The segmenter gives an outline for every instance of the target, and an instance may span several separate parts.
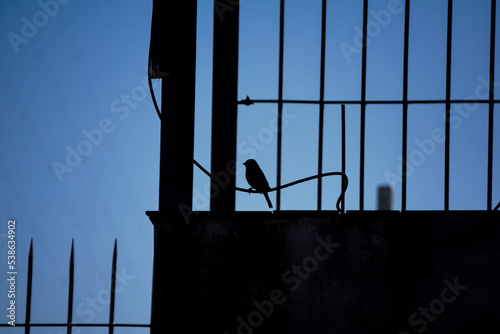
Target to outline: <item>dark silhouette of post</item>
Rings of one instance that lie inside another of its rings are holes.
[[[213,73],[212,124],[211,173],[217,176],[217,181],[211,180],[211,211],[231,212],[235,210],[235,183],[237,118],[238,106],[237,102],[238,64],[239,3],[238,1],[214,1],[214,28]]]
[[[192,209],[193,167],[194,142],[195,92],[196,38],[197,0],[165,1],[154,0],[153,5],[153,13],[151,39],[151,60],[150,65],[153,69],[153,78],[162,78],[161,125],[160,183],[159,196],[159,210],[166,212],[178,212]]]

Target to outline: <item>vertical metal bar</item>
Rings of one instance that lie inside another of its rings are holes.
[[[341,186],[341,192],[342,196],[341,205],[341,211],[343,215],[345,212],[345,186],[344,182],[346,169],[346,131],[345,110],[345,106],[343,103],[341,106],[341,134],[342,140],[341,155],[342,153],[341,160],[342,164],[341,169],[342,167]]]
[[[403,85],[403,99],[402,110],[403,108],[402,151],[403,162],[402,171],[402,199],[401,210],[402,212],[406,211],[407,195],[407,144],[408,138],[407,134],[408,122],[408,69],[409,47],[409,39],[410,17],[410,0],[406,0],[405,9],[405,20],[404,43],[404,62]]]
[[[324,101],[325,91],[325,65],[326,43],[326,27],[327,5],[327,0],[322,0],[322,15],[321,38],[321,60],[320,77],[320,81],[319,122],[319,134],[318,157],[318,175],[321,175],[323,172],[323,151],[324,129],[324,109],[325,105]],[[319,176],[318,181],[317,208],[319,212],[322,208],[322,178]]]
[[[72,325],[73,307],[73,303],[74,281],[74,239],[72,240],[71,253],[70,259],[69,280],[68,302],[67,328],[67,334],[71,334],[72,330]]]
[[[365,159],[365,129],[366,107],[366,75],[367,53],[367,45],[368,9],[368,0],[364,0],[363,9],[363,34],[362,57],[361,99],[361,103],[360,128],[360,176],[359,183],[360,181],[359,200],[359,210],[362,211],[364,210],[364,181]]]
[[[283,103],[283,82],[284,60],[284,31],[285,9],[285,0],[280,0],[280,15],[279,48],[279,71],[278,104],[278,123],[277,146],[277,186],[278,188],[276,194],[276,211],[280,211],[281,207],[281,189],[279,188],[281,185],[281,177],[282,155],[282,125]]]
[[[487,210],[491,212],[493,204],[492,200],[493,180],[493,142],[494,120],[494,102],[495,58],[496,18],[496,0],[492,0],[491,7],[491,18],[490,41],[490,70],[489,93],[489,109],[488,132],[488,179]]]
[[[32,287],[33,265],[33,238],[31,238],[31,239],[28,262],[28,266],[27,289],[26,306],[25,329],[25,333],[28,334],[30,333],[31,325],[31,311],[32,291]]]
[[[451,97],[451,77],[452,39],[452,27],[453,5],[453,0],[448,0],[448,15],[447,38],[447,53],[446,76],[446,117],[445,144],[445,189],[444,210],[447,211],[449,210],[449,188],[450,182],[449,178],[450,168],[450,131]]]
[[[154,57],[159,60],[161,71],[170,73],[162,79],[162,98],[160,164],[159,210],[166,212],[178,212],[192,209],[194,140],[195,95],[196,63],[196,24],[197,4],[196,0],[172,1],[165,1],[155,0],[153,6],[152,42],[159,54]]]
[[[117,254],[117,239],[115,239],[113,254],[111,277],[110,299],[110,304],[109,325],[109,334],[113,334],[114,330],[114,324],[115,302],[115,298],[116,276]]]
[[[233,1],[214,1],[213,65],[212,115],[211,168],[212,175],[225,175],[225,181],[216,181],[211,178],[211,187],[212,193],[210,206],[212,211],[227,212],[233,212],[235,207],[236,165],[237,142],[238,86],[239,5]],[[220,9],[222,5],[231,10]]]

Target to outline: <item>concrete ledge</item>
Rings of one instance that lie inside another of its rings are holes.
[[[280,213],[260,212],[244,212],[224,213],[200,212],[190,216],[189,223],[179,214],[147,212],[155,227],[155,249],[153,295],[152,334],[167,331],[175,333],[415,333],[495,333],[498,328],[494,320],[498,310],[500,272],[498,260],[500,256],[500,213],[479,211],[351,212],[341,215],[336,212],[285,211]]]

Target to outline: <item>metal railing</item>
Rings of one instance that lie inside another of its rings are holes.
[[[410,0],[405,0],[403,71],[403,92],[401,100],[367,100],[366,96],[368,20],[368,0],[363,0],[363,38],[361,68],[361,92],[359,100],[325,100],[325,45],[327,6],[327,0],[322,0],[321,29],[321,49],[320,96],[319,100],[283,100],[283,79],[285,0],[280,0],[279,47],[279,64],[278,99],[253,99],[249,97],[237,103],[241,105],[250,105],[256,103],[271,103],[277,105],[278,113],[277,156],[277,188],[281,186],[282,156],[283,147],[282,138],[282,126],[283,104],[315,104],[319,106],[319,124],[318,175],[322,175],[323,153],[324,119],[324,105],[329,104],[359,105],[361,110],[360,119],[359,193],[359,210],[363,211],[365,207],[364,201],[365,193],[365,148],[366,106],[373,104],[402,105],[402,141],[401,150],[403,159],[402,172],[401,211],[406,211],[407,204],[408,148],[408,105],[413,104],[444,104],[446,109],[444,173],[444,212],[449,210],[450,196],[450,117],[452,105],[458,103],[467,103],[472,101],[464,99],[451,99],[451,75],[452,41],[453,0],[448,0],[447,20],[446,75],[446,92],[445,99],[425,100],[408,100],[408,80],[410,13],[411,9]],[[494,125],[493,121],[494,109],[494,104],[500,102],[494,98],[495,46],[496,12],[496,0],[491,0],[491,9],[489,83],[489,99],[474,100],[473,103],[488,104],[489,108],[488,120],[487,197],[487,210],[491,211],[493,207],[493,139]],[[318,181],[317,209],[321,211],[322,195],[322,182],[320,177]],[[280,211],[281,199],[280,191],[278,188],[276,199],[276,208]]]
[[[13,326],[8,324],[0,324],[0,327],[24,327],[26,334],[30,333],[31,328],[40,327],[53,327],[66,328],[66,333],[71,334],[74,327],[93,327],[108,328],[108,333],[114,333],[114,328],[118,327],[139,328],[151,328],[151,324],[118,324],[114,322],[115,314],[116,271],[117,259],[117,242],[115,238],[112,263],[110,294],[110,304],[109,319],[108,323],[73,323],[73,307],[74,285],[74,240],[72,241],[69,271],[69,282],[67,312],[67,323],[31,323],[31,312],[33,272],[33,239],[31,239],[28,261],[27,291],[26,304],[26,314],[24,323],[17,323]]]

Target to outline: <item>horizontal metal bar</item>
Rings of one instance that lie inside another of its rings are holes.
[[[364,101],[356,100],[327,100],[323,101],[317,100],[282,100],[283,103],[290,104],[318,104],[322,103],[327,104],[395,104],[401,104],[405,103],[412,104],[444,104],[448,102],[453,104],[460,103],[483,103],[485,104],[490,103],[490,100],[463,100],[457,99],[448,101],[445,99],[443,100],[410,100],[406,101],[400,100],[370,100]],[[268,99],[262,99],[252,100],[246,99],[238,102],[238,104],[246,105],[250,105],[256,103],[278,103],[280,100]],[[500,103],[500,100],[493,100],[493,103]]]

